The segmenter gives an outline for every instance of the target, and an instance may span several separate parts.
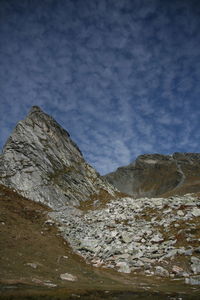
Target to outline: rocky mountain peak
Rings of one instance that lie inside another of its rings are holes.
[[[37,106],[33,106],[25,119],[19,122],[3,148],[3,153],[0,157],[0,183],[18,190],[23,195],[35,201],[45,203],[52,207],[60,205],[78,204],[80,201],[88,199],[91,195],[97,193],[101,189],[115,191],[108,184],[106,185],[94,169],[86,163],[81,152],[78,147],[71,139],[69,133],[58,124],[52,117],[45,113]]]
[[[14,145],[10,145],[11,141],[19,143],[20,141],[25,142],[26,139],[29,144],[33,138],[36,143],[36,136],[38,140],[37,146],[41,147],[40,143],[46,146],[46,140],[51,140],[51,144],[57,145],[58,143],[63,144],[68,140],[70,136],[68,132],[64,129],[50,116],[42,111],[42,109],[37,106],[33,106],[25,119],[25,120],[19,122],[4,147],[4,151],[9,147]],[[75,143],[71,139],[70,143],[71,142],[78,152],[82,155],[80,150]],[[28,135],[25,138],[25,132]]]
[[[40,112],[44,114],[44,113],[40,107],[36,105],[35,105],[31,107],[29,114],[35,113],[36,112]]]

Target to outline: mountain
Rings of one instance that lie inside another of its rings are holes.
[[[43,203],[55,209],[67,205],[77,205],[81,202],[91,199],[95,199],[96,195],[103,195],[104,197],[111,198],[115,195],[116,191],[114,187],[100,177],[96,170],[86,163],[81,152],[77,146],[71,139],[69,133],[64,129],[50,116],[45,113],[37,106],[33,106],[25,120],[19,122],[3,148],[3,152],[0,156],[0,182],[6,186],[18,191],[21,195],[31,199],[37,202]]]
[[[190,192],[196,192],[200,191],[200,153],[175,153],[171,155],[149,154],[141,155],[132,163],[127,166],[121,167],[115,171],[104,176],[109,182],[122,192],[130,195],[135,198],[144,196],[151,197],[163,195],[163,196],[178,195],[183,195]]]
[[[38,107],[34,106],[24,120],[19,122],[4,147],[0,159],[0,257],[0,283],[10,284],[14,282],[53,287],[58,286],[67,286],[76,290],[81,286],[86,290],[94,284],[95,288],[104,287],[106,291],[120,286],[120,289],[136,289],[138,282],[144,282],[144,289],[151,283],[151,289],[158,290],[158,277],[167,278],[163,282],[167,291],[176,289],[180,291],[193,292],[193,288],[185,288],[184,284],[200,285],[200,208],[199,175],[200,154],[184,153],[176,153],[170,156],[156,154],[139,156],[136,161],[127,167],[119,168],[116,173],[102,177],[87,163],[78,147],[71,139],[69,133],[60,126],[53,118],[46,114]],[[113,176],[121,192],[107,181]],[[182,280],[177,287],[177,277]],[[194,290],[199,294],[200,290],[198,287]]]

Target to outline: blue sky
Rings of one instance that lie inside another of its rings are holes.
[[[190,0],[41,0],[0,0],[0,142],[1,148],[17,122],[25,117],[32,105],[38,105],[46,112],[50,114],[66,129],[82,151],[87,161],[103,175],[134,160],[139,154],[150,153],[199,152],[200,125],[200,0]]]

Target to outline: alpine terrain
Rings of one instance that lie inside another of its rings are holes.
[[[179,299],[198,299],[200,291],[200,154],[188,153],[175,153],[171,155],[149,154],[141,155],[131,164],[105,176],[100,176],[93,167],[86,162],[78,146],[72,141],[68,132],[64,129],[50,116],[46,114],[37,106],[33,106],[25,120],[19,122],[6,143],[0,156],[0,230],[1,234],[0,245],[0,278],[1,288],[0,299],[6,295],[19,295],[21,289],[7,290],[7,286],[56,288],[67,287],[66,295],[73,295],[87,299],[84,293],[90,290],[101,291],[144,291],[149,290],[149,294],[157,292],[180,295]],[[102,295],[95,299],[105,299],[107,294]],[[152,294],[152,299],[170,299],[168,298],[157,298]],[[189,294],[193,298],[187,298]]]
[[[141,155],[133,162],[127,166],[118,168],[115,172],[105,175],[107,180],[121,191],[126,193],[134,197],[138,197],[145,196],[150,197],[163,195],[167,196],[175,194],[179,195],[183,195],[190,192],[196,192],[200,191],[200,153],[175,153],[171,155],[150,154]]]

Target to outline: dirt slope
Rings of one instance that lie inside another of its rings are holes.
[[[88,282],[92,282],[94,288],[95,284],[101,286],[102,276],[95,273],[91,266],[86,265],[80,257],[73,254],[71,250],[66,243],[61,237],[57,229],[46,222],[48,218],[47,217],[48,208],[43,205],[33,202],[20,196],[16,193],[1,185],[0,186],[0,275],[0,284],[22,284],[44,286],[50,287],[54,285],[63,286],[70,288],[83,288],[88,287]],[[63,281],[60,278],[60,274],[67,273],[77,276],[77,282]],[[109,285],[111,283],[108,278]]]

